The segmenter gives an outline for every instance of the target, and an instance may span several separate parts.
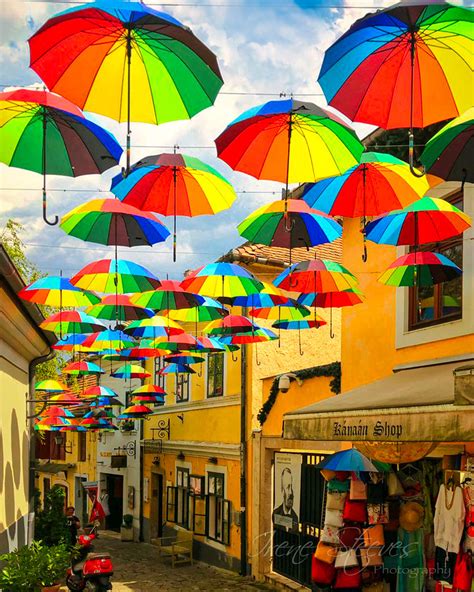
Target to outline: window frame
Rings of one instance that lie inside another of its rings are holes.
[[[189,488],[190,474],[190,470],[188,467],[176,466],[176,482],[175,505],[175,523],[184,528],[189,530],[190,516],[189,508],[190,502],[190,493]]]
[[[461,306],[459,312],[445,315],[446,316],[439,316],[439,312],[442,307],[443,286],[449,282],[438,283],[432,286],[433,290],[434,318],[420,321],[418,320],[418,287],[414,286],[408,288],[408,304],[407,308],[408,318],[407,328],[409,333],[419,330],[461,320],[463,319],[463,284],[461,275]],[[461,234],[444,241],[433,243],[425,244],[418,247],[417,252],[421,252],[432,251],[441,253],[448,248],[452,248],[461,245],[461,250],[462,268],[464,268],[463,262],[464,258],[464,235]],[[464,192],[460,189],[455,191],[442,199],[464,210]],[[414,252],[414,248],[410,247],[409,252]]]
[[[225,473],[219,472],[207,471],[206,520],[206,538],[229,547],[230,543],[231,517],[231,501],[225,498],[225,481],[226,477]],[[216,480],[221,481],[220,491],[216,492]],[[214,491],[210,492],[210,487],[211,479],[214,479]]]
[[[224,396],[225,392],[225,369],[226,357],[224,352],[213,352],[207,354],[206,367],[206,398],[214,398]],[[214,389],[212,393],[210,392],[210,388],[211,376],[214,383],[217,375],[216,371],[210,372],[210,360],[218,358],[218,355],[222,360],[222,388],[220,393],[215,391],[215,383],[214,385]]]
[[[179,373],[175,375],[175,395],[176,403],[182,403],[190,401],[191,391],[191,386],[192,382],[190,373]],[[185,396],[181,395],[178,396],[178,391],[183,388]]]
[[[162,356],[154,357],[154,384],[159,387],[166,391],[166,387],[167,377],[166,375],[159,374],[159,372],[165,365],[164,359]]]

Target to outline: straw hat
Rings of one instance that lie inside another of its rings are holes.
[[[423,523],[424,512],[424,508],[420,504],[416,502],[408,502],[401,506],[400,513],[400,526],[405,530],[409,532],[415,531],[422,527]]]

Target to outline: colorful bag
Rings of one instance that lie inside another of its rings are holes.
[[[365,501],[356,501],[346,498],[343,513],[343,518],[345,521],[363,523],[367,523],[367,505]]]
[[[357,548],[360,546],[363,539],[362,534],[362,529],[356,525],[351,525],[345,524],[339,531],[339,540],[341,545],[346,548]]]
[[[322,542],[339,545],[339,528],[325,523],[323,530],[320,539]]]
[[[372,525],[375,524],[387,524],[389,521],[389,506],[388,502],[379,504],[379,503],[367,503],[368,523]]]
[[[384,482],[380,482],[376,483],[367,483],[367,501],[370,503],[383,503],[386,498],[386,486]]]
[[[311,577],[313,582],[319,584],[328,585],[332,583],[334,579],[335,575],[335,568],[334,564],[321,561],[317,559],[315,554],[313,554],[312,561],[311,573]]]
[[[328,492],[327,495],[326,508],[332,510],[338,510],[342,511],[344,507],[345,500],[348,493],[342,492]]]
[[[333,479],[327,482],[327,491],[330,492],[348,492],[350,487],[350,483],[348,479],[342,481],[338,479]]]
[[[336,572],[336,578],[334,583],[333,588],[338,589],[356,588],[360,588],[361,584],[361,576],[359,567],[338,569]]]
[[[370,548],[364,548],[360,549],[361,562],[363,567],[373,567],[383,565],[383,562],[381,554],[381,549],[377,547],[372,547]]]
[[[355,549],[350,549],[346,550],[338,550],[335,562],[335,567],[343,569],[354,567],[358,567],[359,563]]]
[[[331,564],[334,563],[338,552],[337,548],[324,543],[320,541],[317,546],[315,553],[315,557],[320,561]]]
[[[374,546],[382,546],[385,544],[384,533],[383,525],[379,524],[363,530],[364,542],[365,546],[369,547]]]
[[[472,556],[471,552],[461,552],[457,556],[454,571],[453,584],[453,588],[462,592],[471,592],[471,590],[473,575]]]
[[[402,485],[395,472],[390,472],[387,477],[387,481],[388,495],[390,497],[399,497],[405,494],[404,489]]]
[[[350,500],[367,500],[367,485],[362,481],[358,479],[351,479],[350,486],[350,492],[349,494]]]
[[[343,527],[343,512],[340,510],[335,510],[326,508],[325,519],[324,523],[336,527]]]

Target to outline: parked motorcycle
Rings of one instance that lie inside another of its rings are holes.
[[[113,566],[110,555],[106,553],[93,553],[93,542],[96,538],[96,526],[87,534],[83,534],[78,537],[79,551],[79,555],[73,560],[66,577],[66,584],[69,590],[73,592],[80,592],[84,590],[91,592],[105,592],[112,589],[112,585],[110,579],[113,574]]]

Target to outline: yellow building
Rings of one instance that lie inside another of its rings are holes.
[[[29,401],[33,397],[35,380],[35,368],[37,364],[50,358],[53,354],[50,346],[56,341],[54,334],[42,331],[39,326],[43,318],[37,306],[18,299],[17,294],[25,285],[2,245],[0,245],[0,555],[23,545],[32,538],[33,516],[33,474],[30,469],[30,460],[35,457],[30,456],[31,428],[28,416],[31,412]]]
[[[302,332],[302,356],[295,331],[282,331],[280,347],[277,342],[244,347],[234,354],[205,354],[205,363],[193,367],[198,371],[190,377],[181,375],[177,386],[173,376],[162,377],[158,372],[162,364],[160,357],[147,363],[155,384],[164,387],[167,393],[166,403],[144,426],[143,455],[143,537],[145,541],[171,534],[173,529],[185,529],[194,532],[195,558],[248,574],[253,553],[251,537],[254,505],[253,498],[253,445],[252,430],[260,427],[258,416],[263,403],[261,382],[269,376],[340,361],[340,318],[336,312],[334,319],[335,340],[330,338],[328,325],[316,331]],[[270,281],[288,265],[288,251],[281,249],[245,244],[227,254],[222,260],[241,264],[262,280]],[[293,262],[316,256],[334,259],[340,256],[340,245],[328,247],[293,250]],[[303,401],[316,401],[315,395],[307,392]],[[269,420],[269,434],[276,428]],[[327,381],[322,390],[328,395]]]

